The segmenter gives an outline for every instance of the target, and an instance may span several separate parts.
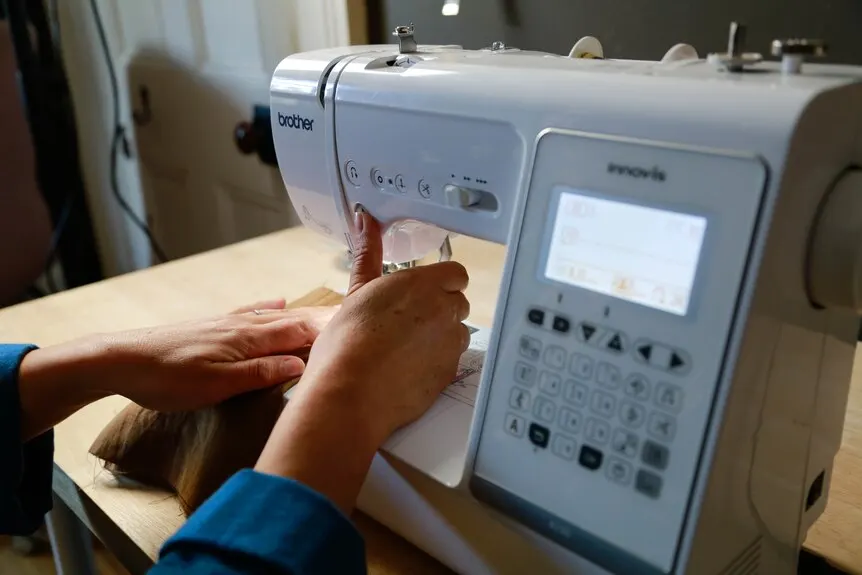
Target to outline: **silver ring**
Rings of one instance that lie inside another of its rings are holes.
[[[253,312],[254,314],[259,316],[263,314],[262,313],[260,310],[255,309]]]

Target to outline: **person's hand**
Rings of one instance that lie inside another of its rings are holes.
[[[107,386],[104,391],[125,396],[143,407],[163,412],[192,410],[218,403],[238,394],[284,383],[302,375],[306,365],[299,355],[304,355],[335,312],[335,308],[324,307],[289,310],[277,309],[278,301],[259,304],[222,317],[102,336],[100,340],[105,347],[106,371],[101,379]]]
[[[144,407],[160,411],[186,411],[212,405],[246,392],[284,383],[301,375],[306,367],[299,355],[304,355],[338,308],[327,307],[284,310],[284,300],[256,304],[224,316],[172,325],[108,334],[97,334],[68,343],[36,350],[27,355],[21,365],[19,382],[25,438],[41,433],[88,403],[113,394],[124,396]]]
[[[259,461],[257,470],[293,478],[323,493],[347,511],[351,508],[375,452],[394,431],[422,416],[456,375],[459,357],[469,345],[469,329],[462,323],[469,314],[469,304],[463,293],[469,279],[462,265],[450,262],[415,268],[382,277],[382,246],[379,225],[368,215],[362,212],[356,216],[361,235],[356,247],[350,286],[342,307],[314,344],[304,374]]]

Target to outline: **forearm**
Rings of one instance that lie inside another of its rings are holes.
[[[329,397],[325,392],[303,393],[301,389],[289,403],[279,420],[255,468],[259,472],[295,480],[324,495],[346,514],[351,513],[374,456],[386,435],[373,427],[373,417],[358,410],[361,402],[347,401],[342,397]],[[302,381],[305,388],[318,387],[314,381]]]
[[[106,343],[102,338],[92,337],[71,343],[35,350],[29,353],[21,363],[18,380],[21,414],[21,431],[23,440],[27,441],[40,435],[88,404],[107,396],[107,392],[99,389],[105,371]]]

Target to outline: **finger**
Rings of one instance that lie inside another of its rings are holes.
[[[313,322],[293,317],[289,317],[263,325],[262,327],[265,331],[264,341],[265,345],[261,350],[260,355],[267,355],[287,353],[312,345],[322,330]]]
[[[469,276],[465,267],[458,262],[450,261],[419,267],[412,270],[415,273],[423,275],[422,281],[437,283],[444,291],[452,293],[465,291],[469,283]]]
[[[250,313],[256,310],[264,311],[283,310],[286,305],[286,300],[283,298],[280,299],[263,301],[253,304],[241,307],[231,312],[231,315],[235,315],[247,313]]]
[[[452,300],[452,304],[454,308],[456,321],[461,322],[467,319],[470,315],[471,307],[469,301],[461,291],[451,295]]]
[[[461,353],[465,352],[468,349],[471,342],[471,335],[469,327],[462,323],[460,324],[461,348]]]
[[[360,208],[355,215],[355,223],[359,236],[353,252],[353,263],[347,297],[366,284],[382,276],[383,258],[382,238],[379,224],[365,210]]]
[[[279,385],[301,376],[305,369],[305,363],[298,357],[286,355],[277,355],[258,358],[232,364],[232,369],[243,377],[237,378],[242,381],[243,391],[248,391],[266,388]]]

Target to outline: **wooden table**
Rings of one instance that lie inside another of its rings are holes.
[[[288,230],[0,311],[0,342],[34,342],[45,346],[96,331],[109,331],[175,322],[225,312],[241,305],[275,297],[295,299],[320,286],[343,290],[348,280],[342,251],[302,228]],[[163,542],[181,526],[183,518],[175,498],[150,490],[119,488],[116,482],[87,451],[97,434],[128,402],[122,398],[110,398],[87,407],[56,427],[55,493],[116,555],[132,574],[143,573],[150,566]],[[810,533],[805,547],[850,573],[862,573],[862,421],[862,370],[856,369],[854,375],[843,445],[836,462],[828,509]],[[467,294],[472,306],[471,321],[485,326],[491,324],[505,248],[466,238],[453,240],[454,258],[466,265],[472,280]],[[376,575],[403,573],[417,574],[446,572],[440,564],[367,517],[357,514],[356,520],[368,546],[369,572]]]

